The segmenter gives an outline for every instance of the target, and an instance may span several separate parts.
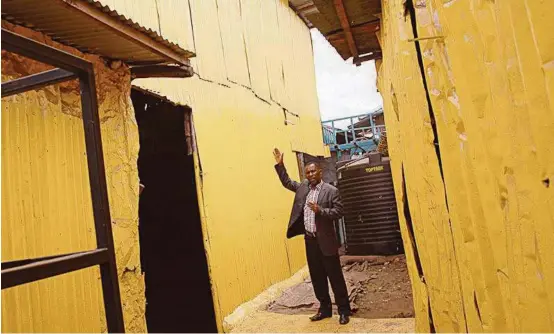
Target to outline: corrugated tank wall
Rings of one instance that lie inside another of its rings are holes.
[[[550,332],[554,330],[554,259],[551,255],[554,244],[554,154],[552,146],[554,142],[554,42],[552,38],[554,3],[547,1],[448,1],[415,1],[414,16],[404,9],[403,1],[383,1],[383,18],[380,39],[384,53],[379,70],[378,84],[384,100],[389,145],[402,231],[415,298],[417,330],[489,332]],[[414,37],[431,39],[420,40],[421,67]]]
[[[95,249],[95,241],[78,82],[74,81],[2,99],[2,261],[30,258]],[[136,161],[138,152],[138,132],[129,98],[130,86],[130,72],[125,66],[106,67],[99,57],[86,56],[95,66],[101,126],[110,204],[126,330],[133,332],[145,332],[144,307],[144,286],[140,270],[137,229],[138,215],[138,177]],[[97,332],[106,330],[99,271],[96,267],[83,270],[2,291],[2,332]],[[2,51],[2,81],[46,70],[48,66]],[[71,48],[63,47],[40,34],[23,28],[15,28],[15,32],[60,48],[64,51],[83,56]],[[3,23],[3,28],[14,29],[12,25]]]
[[[324,151],[315,81],[315,74],[309,30],[285,2],[276,0],[266,1],[191,0],[174,2],[172,6],[157,6],[161,18],[170,15],[169,11],[190,19],[160,20],[162,34],[169,32],[193,32],[192,43],[197,57],[192,61],[197,75],[189,79],[144,79],[133,81],[140,86],[158,92],[174,101],[191,106],[195,125],[202,175],[198,174],[205,238],[219,323],[238,306],[252,298],[269,286],[288,277],[305,264],[303,241],[300,237],[287,242],[285,231],[294,195],[282,187],[275,173],[272,149],[277,146],[285,152],[285,162],[291,176],[297,180],[299,174],[294,150],[316,155],[325,155]]]

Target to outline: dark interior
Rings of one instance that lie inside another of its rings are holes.
[[[131,95],[140,133],[140,147],[138,165],[140,181],[145,187],[139,199],[139,233],[142,270],[144,274],[146,289],[146,319],[148,332],[217,332],[207,261],[204,248],[195,182],[193,156],[188,154],[185,133],[185,115],[190,109],[173,105],[155,96],[133,89]]]

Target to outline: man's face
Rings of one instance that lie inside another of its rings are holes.
[[[305,174],[308,181],[309,181],[310,185],[314,186],[316,185],[321,181],[322,177],[322,171],[317,166],[313,164],[309,164],[305,169]]]

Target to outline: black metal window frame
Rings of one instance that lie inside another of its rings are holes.
[[[46,257],[5,262],[1,263],[1,290],[43,279],[98,265],[100,269],[104,303],[108,332],[121,333],[125,331],[122,310],[109,206],[102,145],[94,71],[92,63],[81,58],[43,44],[6,30],[1,30],[1,49],[56,67],[55,69],[5,82],[1,86],[1,96],[4,97],[75,79],[79,80],[88,169],[97,247],[93,250]]]

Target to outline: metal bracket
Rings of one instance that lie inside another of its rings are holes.
[[[434,39],[444,40],[445,36],[430,36],[428,37],[423,37],[411,39],[408,39],[408,42],[413,42],[427,40],[436,40]]]

